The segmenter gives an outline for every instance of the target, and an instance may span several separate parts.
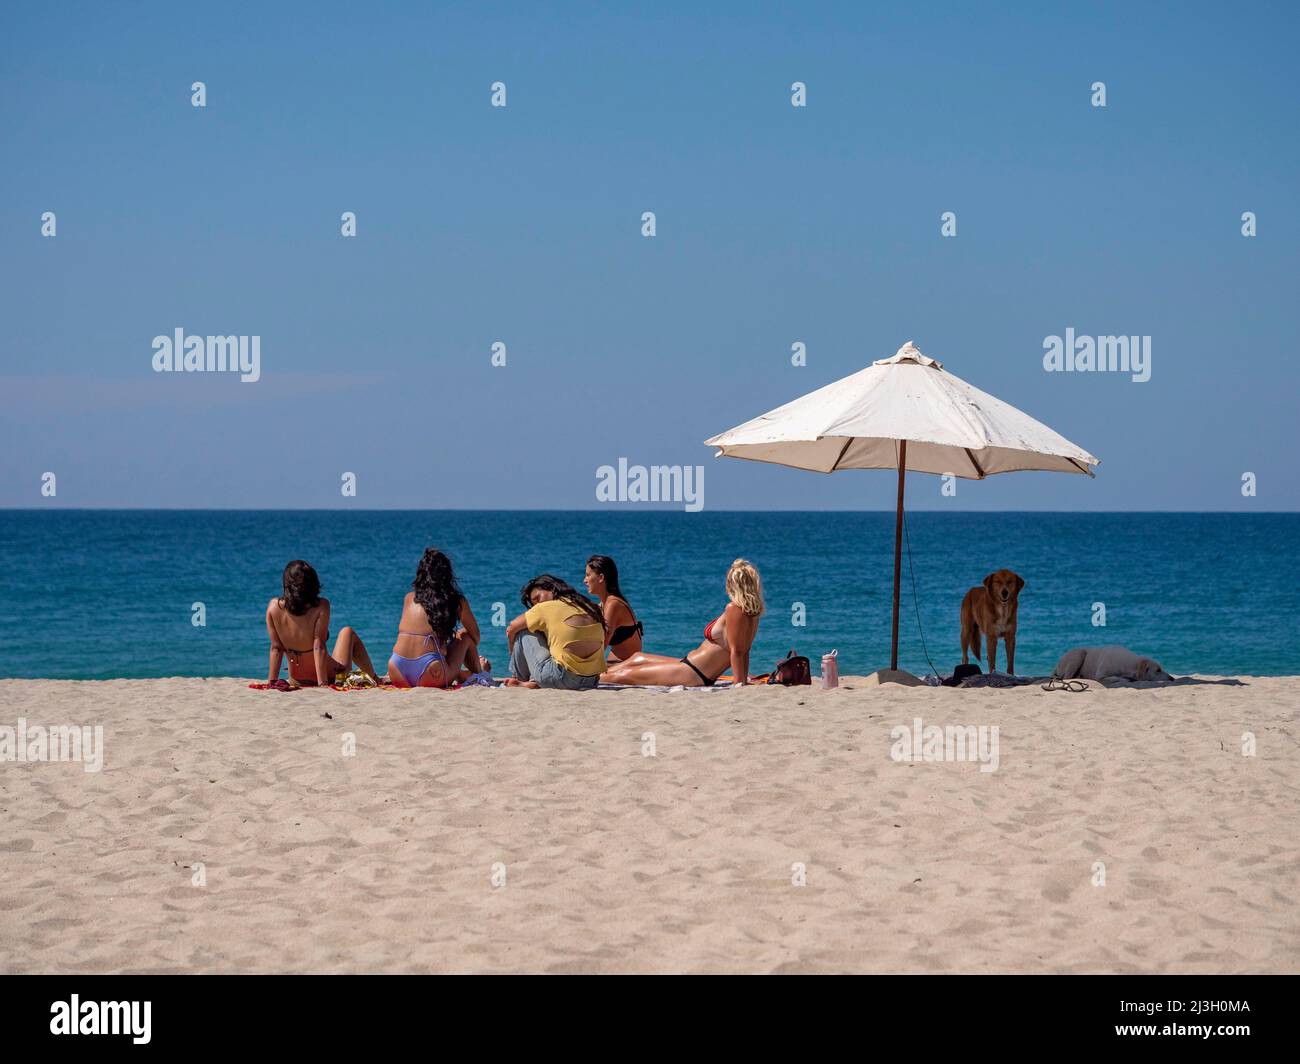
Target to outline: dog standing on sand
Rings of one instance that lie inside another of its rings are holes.
[[[987,645],[987,663],[989,673],[996,672],[996,643],[999,638],[1003,639],[1007,661],[1007,673],[1014,675],[1014,660],[1016,640],[1018,597],[1026,582],[1010,569],[1000,569],[986,576],[981,587],[970,588],[962,601],[960,613],[960,634],[963,665],[968,663],[968,649],[972,649],[977,661],[981,658],[981,632]]]

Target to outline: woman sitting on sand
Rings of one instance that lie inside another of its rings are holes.
[[[394,686],[406,688],[419,687],[445,688],[457,681],[491,686],[490,663],[478,656],[479,628],[468,602],[457,584],[449,558],[439,550],[427,548],[419,563],[412,587],[404,599],[398,634],[388,665],[388,675]],[[456,634],[457,623],[464,629]]]
[[[507,627],[507,636],[511,651],[511,678],[506,681],[507,686],[585,690],[594,688],[606,666],[604,655],[607,636],[604,617],[599,606],[579,593],[564,581],[549,574],[543,574],[529,581],[522,590],[521,597],[527,611],[514,619]]]
[[[610,556],[594,555],[587,561],[584,583],[589,593],[599,601],[608,633],[609,663],[623,661],[642,650],[643,626],[637,619],[620,588],[617,566]]]
[[[331,656],[325,649],[330,627],[330,602],[320,596],[320,581],[314,568],[304,560],[292,560],[283,571],[281,597],[270,599],[265,617],[270,646],[268,686],[277,683],[284,654],[289,655],[289,680],[301,685],[329,686],[341,675],[348,676],[354,661],[370,679],[378,679],[364,644],[352,627],[341,628]]]
[[[654,654],[640,653],[610,669],[604,679],[610,684],[686,686],[713,686],[730,665],[737,686],[749,683],[749,655],[764,607],[760,577],[755,567],[745,559],[737,559],[730,567],[724,583],[729,602],[722,613],[704,628],[704,640],[698,648],[679,659]]]

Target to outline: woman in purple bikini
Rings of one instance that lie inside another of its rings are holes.
[[[420,561],[411,591],[405,596],[398,634],[388,665],[388,674],[394,686],[446,688],[458,680],[468,683],[491,685],[490,663],[478,656],[479,628],[468,602],[456,582],[450,560],[443,552],[429,547]],[[468,676],[462,676],[462,668],[468,669]],[[463,629],[456,633],[458,623]]]

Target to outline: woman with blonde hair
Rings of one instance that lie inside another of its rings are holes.
[[[613,665],[604,677],[606,683],[645,686],[713,686],[729,666],[737,686],[750,682],[749,656],[764,606],[760,576],[754,565],[745,559],[736,559],[730,567],[724,583],[729,602],[722,613],[706,625],[701,645],[679,659],[656,654],[638,653],[627,660]]]

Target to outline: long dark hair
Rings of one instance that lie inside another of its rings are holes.
[[[318,575],[310,564],[302,560],[292,560],[284,568],[282,580],[282,595],[279,599],[279,605],[292,615],[300,616],[319,604],[321,587]]]
[[[464,597],[455,578],[450,560],[442,551],[427,547],[420,561],[412,585],[415,600],[424,610],[432,632],[445,643],[450,639],[455,629]]]
[[[591,556],[586,564],[598,574],[605,578],[607,590],[609,594],[622,600],[631,607],[619,584],[619,575],[615,561],[609,556],[596,554]]]
[[[591,617],[594,623],[599,623],[605,630],[605,620],[599,605],[577,591],[565,581],[550,574],[541,574],[528,581],[521,590],[521,598],[525,608],[532,608],[531,595],[533,591],[539,589],[551,592],[556,599],[564,602]]]

